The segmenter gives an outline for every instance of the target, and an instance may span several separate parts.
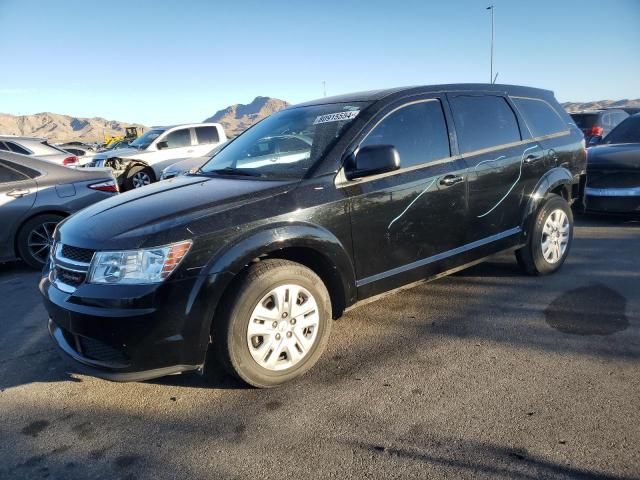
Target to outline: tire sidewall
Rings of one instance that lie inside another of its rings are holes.
[[[553,195],[544,203],[535,219],[533,230],[531,237],[531,247],[532,259],[536,269],[542,275],[557,271],[564,263],[570,251],[573,240],[573,235],[574,221],[571,209],[565,199],[557,195]],[[544,257],[541,244],[542,240],[543,227],[549,216],[552,212],[559,209],[562,210],[567,216],[569,223],[569,236],[567,246],[564,253],[558,262],[552,263],[548,262]]]
[[[262,387],[273,387],[289,381],[302,375],[316,363],[322,354],[328,341],[331,325],[331,307],[328,293],[322,281],[311,271],[303,266],[282,266],[266,271],[257,278],[242,286],[231,310],[228,320],[229,324],[226,339],[231,366],[241,379],[253,386]],[[319,310],[319,325],[316,340],[311,350],[301,361],[291,368],[280,371],[271,371],[258,365],[252,357],[247,344],[247,329],[255,306],[274,288],[285,284],[297,284],[309,291],[314,298]]]

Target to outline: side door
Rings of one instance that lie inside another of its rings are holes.
[[[142,157],[154,170],[156,174],[156,178],[160,178],[161,171],[166,167],[180,160],[197,156],[194,151],[191,128],[181,128],[165,134],[156,139],[155,144],[157,151],[150,152]]]
[[[541,147],[532,139],[526,130],[523,135],[514,109],[506,97],[498,94],[462,93],[448,94],[451,106],[459,150],[468,168],[468,196],[469,208],[467,228],[467,242],[489,243],[519,234],[523,209],[527,199],[526,179],[535,177],[534,166],[541,165],[544,157]]]
[[[399,153],[400,169],[351,181],[337,181],[338,187],[343,188],[350,199],[353,247],[357,277],[358,297],[363,298],[425,278],[446,269],[456,251],[464,242],[464,223],[467,210],[464,165],[458,158],[450,142],[449,127],[451,120],[444,96],[428,96],[392,103],[376,115],[355,141],[354,150],[371,145],[393,145]]]
[[[220,140],[218,130],[215,126],[194,127],[195,140],[193,149],[194,151],[194,156],[203,156],[209,153],[214,147],[220,143]]]
[[[14,238],[18,224],[26,215],[35,202],[37,191],[37,185],[35,181],[23,173],[16,169],[12,168],[10,163],[0,160],[0,226],[0,257],[14,257],[14,252],[13,248],[14,242]]]

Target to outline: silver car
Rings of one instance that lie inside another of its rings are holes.
[[[71,169],[28,156],[6,152],[0,152],[0,231],[0,262],[22,258],[26,263],[35,268],[42,268],[47,260],[55,226],[67,216],[85,207],[112,196],[118,192],[117,185],[110,171],[103,169]]]
[[[43,160],[66,166],[75,166],[78,162],[78,158],[70,152],[49,144],[45,138],[7,135],[0,135],[0,151],[17,153],[22,155],[35,156]]]

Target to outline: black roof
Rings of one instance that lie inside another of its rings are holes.
[[[531,87],[501,84],[466,84],[448,84],[424,86],[414,86],[400,87],[360,92],[322,98],[294,105],[295,107],[326,104],[330,103],[357,102],[371,102],[381,100],[388,97],[401,97],[418,94],[444,92],[468,91],[505,93],[511,95],[516,95],[540,97],[544,98],[553,97],[552,91]]]

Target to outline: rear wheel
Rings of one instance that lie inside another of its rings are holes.
[[[320,278],[312,271],[302,265],[290,261],[273,259],[260,262],[251,266],[242,278],[234,298],[228,300],[216,322],[214,334],[214,348],[219,358],[230,372],[252,386],[259,387],[274,387],[299,377],[312,367],[322,355],[328,341],[331,325],[331,306],[328,292]]]
[[[126,190],[129,190],[143,187],[152,183],[155,181],[155,176],[153,170],[149,167],[140,166],[136,166],[131,168],[128,172],[125,180],[125,184]]]
[[[539,209],[533,221],[529,235],[527,245],[516,251],[516,258],[522,270],[531,275],[542,275],[552,273],[558,270],[565,261],[571,247],[573,236],[573,216],[570,206],[563,197],[551,194]]]
[[[31,267],[37,269],[42,269],[48,259],[50,248],[53,242],[53,233],[56,226],[64,217],[56,214],[45,214],[36,216],[30,219],[23,225],[18,234],[17,239],[17,247],[20,257]]]

